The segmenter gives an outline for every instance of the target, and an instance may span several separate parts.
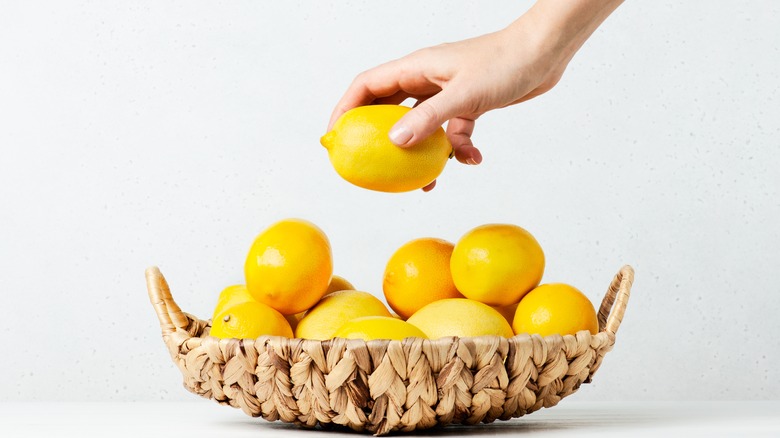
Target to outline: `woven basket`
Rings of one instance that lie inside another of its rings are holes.
[[[593,336],[587,331],[565,336],[518,335],[511,338],[490,336],[470,338],[451,337],[432,340],[409,338],[402,341],[371,341],[336,339],[321,341],[265,336],[255,339],[220,339],[209,336],[210,322],[182,312],[173,299],[165,279],[155,266],[146,270],[146,277],[149,296],[159,319],[164,342],[184,377],[184,386],[191,392],[240,409],[250,416],[293,423],[306,427],[340,425],[356,430],[382,435],[397,431],[410,431],[454,423],[471,424],[519,417],[545,407],[551,407],[592,379],[607,352],[611,350],[628,301],[634,273],[630,266],[625,266],[614,276],[598,311],[599,332]]]

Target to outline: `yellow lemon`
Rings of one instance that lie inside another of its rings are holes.
[[[540,283],[544,270],[545,258],[542,249],[534,237],[527,231],[519,226],[504,224],[488,224],[473,229],[464,235],[455,246],[451,259],[451,270],[455,286],[465,297],[494,306],[505,306],[519,302],[525,294]]]
[[[587,297],[580,291],[574,287],[563,283],[551,283],[539,286],[528,293],[521,301],[518,306],[514,317],[513,326],[514,331],[518,334],[522,333],[537,334],[544,336],[552,334],[574,334],[582,330],[586,330],[595,335],[598,331],[598,321],[595,309]]]
[[[305,312],[301,312],[291,315],[284,315],[285,318],[289,324],[294,333],[300,320],[302,319],[306,312],[304,311]]]
[[[401,340],[412,337],[426,338],[426,334],[418,328],[407,322],[392,317],[376,316],[370,316],[353,319],[349,321],[339,328],[333,337],[352,339],[361,339],[368,341],[378,339]]]
[[[435,301],[427,305],[419,310],[406,321],[419,328],[431,339],[436,339],[448,336],[469,337],[491,335],[506,337],[513,337],[512,328],[502,315],[492,307],[474,300],[458,298]]]
[[[250,248],[245,264],[246,285],[249,292],[257,301],[267,304],[285,315],[296,314],[313,306],[325,293],[332,276],[332,253],[328,238],[317,226],[307,221],[298,219],[288,219],[277,222],[258,235]]]
[[[417,145],[407,148],[401,148],[395,145],[389,140],[388,133],[391,128],[410,108],[397,105],[371,105],[354,108],[343,114],[335,123],[332,130],[321,138],[322,145],[327,149],[331,163],[340,176],[351,183],[363,188],[385,192],[403,192],[423,188],[439,176],[452,152],[452,147],[443,129],[439,128],[430,136]]]
[[[437,300],[449,298],[463,298],[454,285],[450,271],[450,258],[455,245],[444,240],[432,238],[422,238],[408,242],[398,249],[391,257],[385,269],[383,281],[383,289],[385,297],[390,307],[399,315],[405,319],[427,304]]]
[[[326,290],[326,294],[339,291],[346,290],[355,290],[354,286],[348,281],[344,278],[337,275],[333,275],[328,286]]]
[[[515,312],[519,303],[516,303],[508,306],[504,306],[494,307],[494,309],[498,311],[507,321],[511,325],[513,323]]]
[[[378,316],[391,317],[390,313],[381,301],[369,293],[355,290],[345,290],[329,294],[322,298],[316,305],[306,312],[305,316],[299,321],[296,330],[296,337],[308,339],[323,340],[332,338],[338,329],[347,322],[358,317],[371,316]]]
[[[237,338],[244,339],[249,338],[253,339],[263,335],[281,336],[292,338],[293,334],[289,324],[279,312],[264,304],[254,301],[250,301],[227,308],[213,319],[210,335],[220,338]]]
[[[212,319],[214,320],[218,314],[223,312],[226,309],[235,305],[251,301],[255,301],[253,297],[249,293],[245,285],[234,285],[226,288],[221,292],[214,310]]]
[[[349,290],[353,290],[354,286],[348,281],[342,277],[335,275],[333,275],[325,293],[326,295],[336,291]],[[294,332],[295,332],[298,324],[305,315],[307,311],[303,311],[292,315],[284,315]]]

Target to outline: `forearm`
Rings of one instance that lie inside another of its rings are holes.
[[[557,54],[558,62],[568,62],[592,34],[624,0],[539,0],[525,14],[510,25],[506,30],[510,35],[519,38],[536,40],[544,52]]]

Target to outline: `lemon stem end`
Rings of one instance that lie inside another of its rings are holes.
[[[329,149],[332,144],[333,139],[336,135],[334,131],[330,131],[324,135],[320,138],[320,142],[325,149]]]

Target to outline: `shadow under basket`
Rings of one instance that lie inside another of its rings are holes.
[[[598,311],[599,333],[581,331],[574,335],[517,335],[511,338],[492,336],[466,338],[450,337],[433,340],[410,338],[399,341],[377,340],[371,341],[336,339],[322,341],[265,336],[254,339],[220,339],[209,336],[210,322],[182,312],[172,298],[167,282],[155,266],[146,270],[146,279],[149,296],[159,318],[163,339],[174,362],[183,374],[185,387],[191,392],[243,410],[248,415],[272,421],[279,420],[308,428],[337,425],[378,435],[399,431],[405,432],[452,424],[474,424],[523,416],[544,407],[551,407],[592,379],[607,352],[611,350],[629,298],[634,272],[630,266],[623,266],[612,281]]]

